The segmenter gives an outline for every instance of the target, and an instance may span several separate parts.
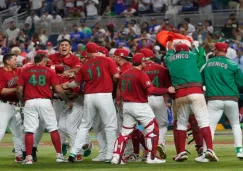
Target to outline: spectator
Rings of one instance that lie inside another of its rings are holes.
[[[238,64],[242,72],[243,72],[243,49],[241,48],[237,48],[237,56],[235,58],[231,59]]]
[[[238,31],[241,33],[239,34],[243,34],[243,20],[241,20],[238,24]]]
[[[143,22],[141,26],[141,30],[146,30],[148,33],[150,28],[148,23],[147,22]]]
[[[165,4],[164,5],[164,0],[151,0],[152,8],[154,13],[158,13],[162,12],[163,7]]]
[[[64,9],[65,13],[65,16],[69,16],[72,15],[75,5],[75,0],[64,0],[65,5]]]
[[[54,16],[50,15],[48,11],[44,11],[46,12],[40,17],[42,18],[40,18],[42,22],[47,22],[48,23],[52,21],[53,17]]]
[[[130,6],[128,7],[120,14],[128,18],[135,16],[136,16],[137,12],[136,9],[135,9]]]
[[[21,43],[26,43],[28,40],[28,36],[26,35],[24,30],[22,29],[21,29],[17,38],[16,38],[18,45]]]
[[[16,44],[16,38],[18,37],[20,30],[21,29],[17,28],[14,21],[11,21],[9,25],[9,27],[5,32],[5,33],[7,37],[7,39],[8,45],[12,44]]]
[[[214,32],[214,26],[213,28],[211,20],[205,20],[204,25],[205,25],[205,29],[210,33],[213,34]]]
[[[48,55],[55,54],[56,52],[53,48],[52,42],[47,42],[46,45],[47,48],[46,51]]]
[[[184,28],[188,26],[184,24],[183,27],[182,26],[179,30],[179,33],[186,36],[188,35],[188,31],[187,30],[189,29],[185,28],[187,29]]]
[[[162,53],[160,52],[160,48],[157,44],[156,46],[154,46],[153,50],[155,59],[154,60],[156,63],[161,64],[162,60],[161,62],[162,57]]]
[[[125,0],[115,0],[115,2],[113,6],[114,7],[114,11],[116,15],[119,15],[123,13],[126,7],[124,1]]]
[[[8,8],[10,8],[18,5],[16,1],[17,0],[10,0],[8,3]]]
[[[20,56],[26,57],[27,55],[27,51],[24,43],[20,43],[19,46],[19,47],[21,51]]]
[[[99,1],[97,0],[86,0],[85,3],[85,8],[87,17],[92,18],[94,18],[98,16],[98,9]]]
[[[31,11],[30,16],[27,17],[25,21],[25,23],[29,23],[29,25],[32,25],[32,23],[36,23],[35,24],[39,22],[40,20],[40,18],[36,15],[35,11]]]
[[[232,34],[233,30],[232,21],[229,19],[228,18],[225,24],[225,25],[221,30],[224,34],[226,39],[232,39],[233,37],[233,32]]]
[[[41,15],[42,9],[44,6],[45,1],[43,0],[29,0],[30,8],[31,10],[35,11],[38,16],[40,17]]]
[[[160,26],[161,25],[157,24],[157,22],[156,18],[152,17],[151,20],[151,25],[149,31],[150,34],[152,35],[157,34],[160,28]]]
[[[4,33],[0,32],[0,44],[1,54],[4,55],[7,53],[8,53],[8,48],[6,46],[6,37]]]
[[[1,0],[3,1],[0,1],[0,11],[5,10],[7,8],[7,4],[5,0]]]
[[[85,21],[85,19],[81,19],[80,22],[81,25],[80,26],[79,31],[82,31],[84,34],[85,38],[90,39],[92,35],[92,31],[91,28],[87,27]]]
[[[180,10],[181,12],[182,7],[180,3],[180,0],[167,0],[166,5],[167,7],[166,16],[169,15],[175,15],[179,14]]]
[[[110,16],[115,16],[115,13],[111,11],[110,6],[107,6],[105,9],[104,14],[103,12],[103,16],[107,16],[105,17]]]
[[[134,31],[134,32],[136,35],[140,35],[141,31],[140,27],[136,24],[136,20],[131,20],[130,25]]]
[[[62,16],[62,17],[65,16],[64,11],[64,0],[55,0],[55,3],[56,13]]]
[[[169,22],[169,18],[165,17],[164,20],[164,21],[159,30],[163,30],[176,32],[176,30]]]
[[[191,34],[196,31],[195,27],[193,27],[195,26],[190,23],[190,19],[188,18],[184,18],[185,24],[185,26],[186,24],[188,28],[187,31],[190,35]]]
[[[78,44],[83,43],[84,43],[85,36],[83,32],[81,31],[79,31],[78,27],[75,23],[75,25],[73,25],[73,31],[70,36],[70,40],[72,41],[72,49],[75,53],[77,50],[77,48]]]
[[[4,66],[3,62],[3,58],[2,49],[0,47],[0,67],[3,67]]]
[[[139,0],[138,5],[138,13],[141,14],[145,14],[150,12],[150,8],[151,0]]]
[[[127,34],[125,31],[122,31],[119,35],[119,37],[116,41],[116,47],[118,48],[129,47],[129,46],[126,40]]]
[[[53,20],[52,18],[51,22],[54,23],[58,23],[62,22],[62,17],[59,15],[54,11],[52,13]]]
[[[238,4],[239,4],[239,0],[230,0],[228,4],[230,10],[231,9],[236,9]]]
[[[202,23],[200,22],[199,24],[198,22],[197,29],[192,35],[193,39],[197,41],[198,41],[199,45],[202,45],[204,41],[206,38],[207,32],[204,28]]]
[[[42,29],[40,29],[39,35],[40,45],[45,46],[47,41],[48,41],[48,36],[46,35],[46,31],[43,27]]]
[[[213,0],[198,0],[199,14],[202,15],[206,15],[204,14],[209,15],[211,15],[212,11],[212,3],[211,5],[212,1]]]
[[[40,50],[41,47],[40,46],[39,42],[35,42],[37,43],[34,43],[34,45],[32,49],[26,56],[26,60],[30,61],[28,62],[33,62],[34,61],[34,57],[35,57],[37,51]]]
[[[85,18],[85,14],[84,5],[84,0],[76,0],[76,7],[79,11],[80,15],[81,18]]]
[[[18,47],[14,47],[11,49],[11,53],[16,55],[17,59],[17,66],[20,67],[24,64],[22,63],[25,58],[26,57],[24,57],[20,55],[21,53],[21,49]]]
[[[24,26],[23,30],[25,34],[25,36],[26,34],[29,40],[31,39],[33,34],[35,31],[35,26],[34,21],[31,26],[31,28],[29,23],[25,23]]]
[[[227,51],[226,56],[227,57],[230,59],[233,59],[238,56],[237,55],[236,51],[232,48],[231,47],[231,43],[232,43],[228,38],[227,40],[226,38],[225,43],[227,43],[228,47]]]
[[[239,27],[238,26],[238,22],[236,18],[236,14],[235,13],[231,13],[233,14],[230,14],[229,19],[230,19],[232,23],[232,27],[235,28]]]
[[[239,0],[239,4],[237,4],[236,9],[236,11],[238,15],[241,14],[242,16],[243,12],[243,0]]]
[[[150,49],[152,50],[154,45],[156,42],[156,41],[150,38],[140,37],[142,38],[136,39],[135,38],[135,43],[137,46],[137,52],[140,52],[141,49],[146,48]]]
[[[54,10],[54,1],[56,0],[46,0],[46,7],[45,11],[49,13],[50,15]]]

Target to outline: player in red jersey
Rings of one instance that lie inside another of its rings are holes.
[[[52,141],[55,147],[57,155],[56,156],[56,162],[65,162],[63,155],[61,153],[61,145],[60,136],[58,132],[57,122],[55,112],[52,105],[51,100],[52,96],[52,92],[50,88],[52,86],[56,92],[63,96],[63,97],[67,103],[69,101],[65,95],[63,90],[59,83],[58,79],[54,71],[46,67],[47,61],[45,55],[40,54],[35,56],[34,61],[35,64],[29,66],[23,69],[17,83],[18,85],[17,90],[17,94],[22,105],[22,107],[24,103],[24,110],[23,108],[24,118],[25,141],[26,153],[26,159],[24,160],[24,164],[32,164],[33,161],[31,156],[32,152],[34,138],[33,135],[37,129],[39,125],[39,118],[45,122],[46,128],[50,133]]]
[[[21,162],[23,156],[22,151],[24,151],[23,144],[23,131],[21,127],[22,122],[21,119],[19,112],[16,111],[15,108],[18,104],[18,99],[16,95],[16,90],[18,77],[20,73],[20,69],[18,68],[17,67],[17,58],[15,55],[11,54],[7,54],[3,56],[3,62],[4,66],[0,68],[1,75],[0,76],[0,107],[2,111],[1,110],[0,129],[0,143],[1,141],[8,126],[14,136],[15,159],[16,162]],[[16,119],[19,118],[19,120]]]
[[[116,112],[113,101],[112,97],[113,85],[113,80],[117,80],[119,77],[119,72],[115,63],[115,62],[105,57],[96,56],[98,49],[98,45],[94,43],[90,42],[86,46],[87,55],[89,59],[83,65],[76,76],[75,81],[68,84],[62,86],[66,88],[71,88],[76,87],[85,82],[84,89],[84,115],[80,125],[79,130],[76,137],[75,144],[71,151],[69,158],[69,161],[73,162],[74,158],[77,153],[85,143],[85,138],[88,133],[89,129],[91,128],[96,117],[98,115],[100,116],[105,128],[107,146],[107,150],[105,158],[105,162],[110,162],[112,157],[112,152],[114,143],[116,138],[117,122]]]
[[[131,59],[131,57],[129,57],[129,52],[127,50],[120,48],[116,50],[115,49],[114,55],[114,59],[118,66],[119,66],[120,70],[120,74],[129,69],[132,68],[132,64],[127,60]]]
[[[153,86],[148,75],[141,71],[146,65],[145,62],[145,57],[142,53],[138,53],[133,56],[133,67],[122,74],[118,85],[120,90],[121,90],[120,94],[117,98],[117,102],[118,104],[122,98],[123,102],[123,125],[122,130],[120,135],[117,139],[115,145],[112,159],[111,164],[122,164],[123,162],[122,158],[123,154],[126,144],[127,140],[134,129],[138,121],[142,124],[145,130],[145,137],[148,153],[146,162],[150,164],[155,163],[162,163],[167,162],[162,159],[158,159],[156,156],[158,141],[159,132],[158,128],[158,124],[151,108],[148,103],[148,95],[161,95],[169,92],[174,93],[175,91],[173,87],[167,88],[157,88]]]
[[[165,143],[165,137],[167,132],[168,122],[168,116],[167,111],[166,104],[165,100],[167,99],[168,101],[168,98],[164,98],[164,96],[160,95],[150,95],[148,98],[148,102],[152,109],[154,113],[159,124],[159,141],[158,150],[160,154],[160,157],[164,159],[166,158]],[[157,87],[158,88],[167,88],[171,86],[171,83],[168,70],[162,66],[153,62],[154,55],[152,50],[145,48],[140,51],[140,52],[144,54],[147,60],[146,65],[143,69],[143,70],[149,77],[152,82],[153,86]]]

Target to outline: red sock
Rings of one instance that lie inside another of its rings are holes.
[[[184,152],[185,150],[185,145],[186,141],[187,131],[177,130],[176,133],[176,135],[178,139],[177,142],[178,140],[178,147],[179,145],[178,152],[177,154],[181,153],[179,152]]]
[[[174,142],[176,150],[176,153],[179,154],[179,146],[177,134],[177,120],[174,120],[173,124],[173,128]]]
[[[51,137],[53,145],[54,145],[56,152],[57,153],[61,153],[61,143],[60,136],[57,130],[56,131],[50,132]]]
[[[140,139],[139,141],[140,136],[139,133],[140,135],[139,131],[140,132],[137,128],[136,130],[134,130],[131,136],[132,140],[133,147],[134,151],[135,154],[139,154],[140,148]]]
[[[200,134],[200,129],[196,120],[195,115],[190,115],[189,117],[189,121],[192,131],[193,135],[193,139],[195,140],[197,147],[202,147],[203,145],[203,138],[201,132]]]
[[[31,155],[32,155],[32,150],[34,141],[33,134],[34,133],[26,133],[25,136],[25,144],[26,152],[26,156]]]
[[[201,128],[200,131],[204,139],[207,146],[207,149],[209,149],[213,150],[213,145],[211,131],[209,126],[207,127]]]

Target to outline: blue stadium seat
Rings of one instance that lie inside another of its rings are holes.
[[[53,46],[53,47],[57,46],[57,42],[58,44],[57,39],[59,34],[51,34],[53,35],[49,35],[48,40],[50,42],[52,42]]]

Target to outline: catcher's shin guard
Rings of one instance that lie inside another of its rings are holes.
[[[118,138],[117,138],[114,146],[114,150],[113,152],[114,154],[118,154],[119,156],[119,163],[121,162],[123,154],[124,154],[124,150],[125,150],[128,138],[128,136],[123,136],[120,134]]]
[[[158,123],[155,118],[146,126],[145,125],[145,130],[147,133],[145,136],[145,140],[148,151],[149,152],[151,152],[151,159],[153,160],[156,156],[157,149],[159,137],[159,130]]]
[[[135,129],[131,135],[133,145],[134,151],[135,154],[139,154],[140,150],[140,144],[143,146],[144,150],[147,150],[147,148],[145,144],[145,140],[144,135],[139,129],[136,129],[136,131]]]

